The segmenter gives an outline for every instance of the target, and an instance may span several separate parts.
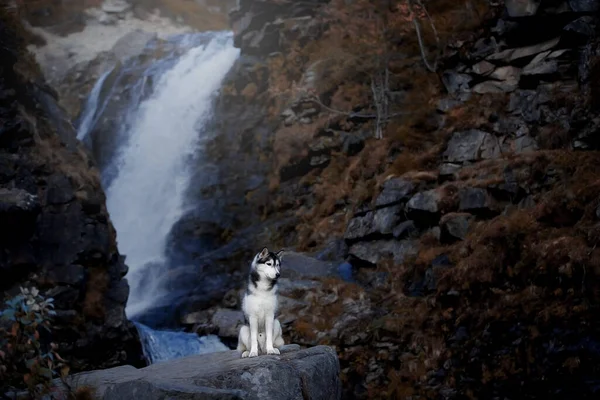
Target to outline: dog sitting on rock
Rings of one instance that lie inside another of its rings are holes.
[[[280,354],[279,348],[284,345],[281,324],[275,317],[278,305],[277,292],[277,282],[280,276],[281,257],[283,250],[276,253],[270,252],[266,246],[261,252],[256,254],[252,262],[246,292],[243,298],[242,307],[246,322],[241,328],[239,333],[237,350],[241,352],[243,358],[250,357],[255,357],[261,354]]]

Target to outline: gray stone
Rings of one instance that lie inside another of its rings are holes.
[[[347,227],[344,239],[351,240],[359,239],[374,234],[381,234],[383,235],[390,234],[401,219],[400,213],[402,209],[402,205],[396,205],[369,212],[366,215],[353,218],[349,223]]]
[[[415,189],[415,185],[413,182],[400,178],[393,178],[386,180],[383,184],[383,189],[375,201],[375,206],[380,207],[388,205],[401,203],[409,199],[411,194]]]
[[[477,60],[486,57],[491,54],[495,53],[498,49],[498,44],[494,35],[489,37],[483,37],[476,41],[472,48],[470,52],[470,58]]]
[[[516,138],[513,143],[513,151],[516,153],[524,153],[538,150],[538,145],[535,139],[528,135],[523,135]]]
[[[532,0],[506,0],[505,4],[509,17],[523,17],[535,15],[540,5],[540,1]]]
[[[548,41],[534,45],[518,48],[508,49],[491,55],[487,57],[487,60],[500,61],[508,63],[512,61],[534,55],[553,48],[559,43],[561,37],[557,37]]]
[[[322,261],[302,253],[291,251],[285,251],[283,255],[281,272],[282,278],[293,278],[294,274],[306,277],[318,277],[331,276],[337,274],[337,264],[334,262]]]
[[[467,74],[461,74],[451,70],[448,70],[443,72],[442,81],[450,95],[451,94],[457,94],[457,93],[469,91],[469,83],[473,78]]]
[[[459,200],[459,210],[462,211],[484,211],[483,212],[495,210],[496,203],[488,193],[486,189],[478,188],[463,188],[458,192]]]
[[[89,386],[95,389],[97,398],[101,400],[142,399],[146,400],[171,399],[245,399],[296,400],[311,399],[336,400],[341,398],[340,366],[336,353],[330,346],[320,346],[299,350],[294,346],[287,346],[280,356],[265,356],[243,359],[237,351],[221,352],[187,357],[154,364],[142,369],[126,366],[77,374],[67,378],[67,382],[74,387]],[[55,383],[60,387],[64,387],[58,379]]]
[[[212,324],[219,328],[218,334],[220,337],[237,338],[240,326],[244,324],[244,313],[240,310],[223,309],[221,308],[216,311],[212,318]]]
[[[577,33],[586,36],[594,36],[595,32],[594,28],[595,22],[594,18],[590,16],[583,16],[573,21],[568,24],[563,28],[565,31],[569,31]]]
[[[442,240],[445,242],[449,242],[457,240],[464,240],[468,232],[471,223],[474,217],[470,214],[466,213],[452,213],[444,216],[440,223]]]
[[[278,282],[279,290],[279,294],[286,296],[292,296],[294,292],[303,291],[301,292],[313,290],[319,286],[319,282],[312,280],[302,280],[296,279],[280,278]]]
[[[517,81],[517,83],[521,73],[521,69],[516,67],[510,66],[505,66],[495,69],[489,76],[491,78],[502,81],[511,81],[509,82]]]
[[[594,12],[600,10],[600,3],[596,0],[569,0],[569,4],[572,10],[576,12]]]
[[[540,110],[540,105],[544,104],[550,101],[551,97],[543,91],[523,90],[518,90],[511,94],[507,110],[512,113],[519,115],[527,122],[539,122],[541,117]]]
[[[407,211],[417,211],[433,213],[439,213],[439,203],[441,199],[440,193],[434,189],[423,192],[420,192],[414,195],[408,202],[406,206]]]
[[[445,178],[454,177],[457,173],[462,167],[462,165],[461,164],[449,163],[444,163],[440,166],[439,175],[440,177]]]
[[[493,64],[487,61],[483,60],[473,66],[472,69],[474,73],[480,75],[485,76],[490,74],[494,69],[495,68]]]
[[[473,129],[467,131],[455,132],[449,142],[446,151],[443,153],[444,161],[454,163],[459,162],[476,161],[482,159],[490,159],[500,157],[500,150],[498,142],[495,136],[483,131]]]
[[[407,256],[416,255],[418,249],[415,242],[407,240],[400,241],[392,240],[380,240],[382,241],[364,242],[360,242],[355,244],[350,247],[349,254],[358,259],[375,265],[385,259],[391,259],[397,264],[401,264]]]
[[[523,68],[522,73],[524,75],[535,75],[552,74],[558,72],[558,63],[554,60],[547,60],[548,57],[551,53],[551,51],[546,51],[539,54],[528,64]]]
[[[416,232],[416,227],[414,221],[410,220],[400,223],[395,229],[394,227],[393,234],[394,238],[399,239],[403,239],[409,236],[415,232]]]
[[[518,85],[518,80],[508,80],[504,81],[486,81],[475,85],[472,89],[472,91],[479,94],[494,93],[506,93],[511,92],[517,89]]]

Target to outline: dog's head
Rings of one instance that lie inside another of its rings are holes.
[[[256,254],[253,260],[252,265],[252,269],[256,271],[260,275],[267,277],[269,279],[274,280],[278,279],[280,275],[281,259],[283,254],[283,250],[276,252],[278,253],[270,252],[266,246],[262,251]]]

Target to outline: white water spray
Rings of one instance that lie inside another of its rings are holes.
[[[92,128],[98,111],[98,103],[103,85],[106,79],[113,70],[112,68],[102,74],[94,86],[87,100],[82,114],[82,118],[77,131],[77,139],[84,140]]]
[[[128,318],[132,318],[151,307],[162,294],[160,279],[161,271],[156,271],[157,266],[164,265],[167,237],[172,227],[183,214],[184,196],[188,187],[192,170],[189,161],[202,145],[198,127],[211,116],[212,100],[226,74],[232,66],[240,51],[234,48],[230,33],[216,33],[207,45],[193,48],[183,55],[175,65],[161,76],[151,97],[141,103],[128,136],[128,142],[120,151],[118,157],[118,174],[107,190],[107,206],[118,234],[118,244],[120,252],[125,255],[129,271],[127,276],[130,286],[130,294],[126,310]]]

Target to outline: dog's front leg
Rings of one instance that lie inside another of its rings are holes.
[[[266,316],[265,326],[266,334],[266,350],[267,354],[280,354],[279,350],[273,347],[273,343],[274,321],[274,313]]]
[[[249,316],[250,332],[250,352],[248,357],[254,357],[258,356],[258,317],[254,316]]]

